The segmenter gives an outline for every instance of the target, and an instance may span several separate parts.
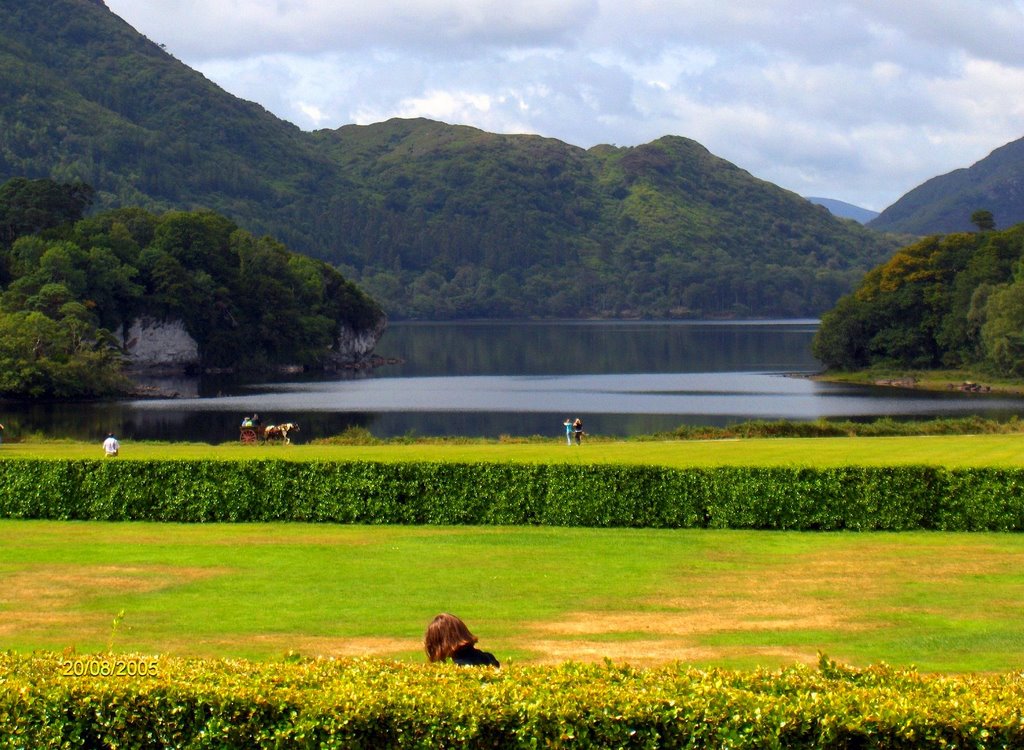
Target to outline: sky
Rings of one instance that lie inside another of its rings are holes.
[[[879,211],[927,179],[975,163],[1000,146],[1024,136],[1024,0],[343,0],[104,0],[115,14],[232,94],[252,101],[306,130],[379,122],[394,117],[423,117],[500,133],[534,133],[586,148],[599,144],[637,146],[668,134],[688,137],[756,176],[806,196],[828,197]]]

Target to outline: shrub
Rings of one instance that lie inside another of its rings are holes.
[[[8,460],[0,462],[0,517],[122,521],[133,520],[187,522],[295,521],[382,524],[477,524],[611,527],[900,530],[917,529],[1013,531],[1024,529],[1024,469],[929,467],[925,466],[806,468],[727,467],[682,469],[649,466],[420,463],[246,461]]]
[[[47,654],[17,655],[0,653],[0,747],[379,748],[497,747],[748,748],[828,747],[1001,748],[1024,744],[1021,707],[1024,702],[1024,679],[1020,675],[940,677],[878,666],[856,671],[823,659],[820,670],[799,666],[777,671],[699,670],[676,664],[645,670],[611,664],[509,667],[498,670],[360,660],[305,660],[269,663],[119,656],[63,657]],[[144,676],[71,676],[69,667],[136,659],[154,667]]]

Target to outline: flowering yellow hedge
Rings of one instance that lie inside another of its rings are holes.
[[[1021,675],[931,676],[880,666],[857,671],[823,660],[818,669],[795,667],[780,671],[695,670],[680,664],[644,670],[612,665],[511,666],[499,670],[358,660],[317,660],[275,664],[240,661],[188,661],[163,657],[23,655],[0,654],[0,748],[151,748],[292,748],[470,747],[805,748],[1003,748],[1024,746],[1024,679]],[[136,664],[133,676],[115,674],[129,662]]]

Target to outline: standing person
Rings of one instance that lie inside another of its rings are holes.
[[[563,424],[565,428],[566,435],[567,445],[572,446],[573,425],[572,421],[567,417]]]
[[[2,444],[4,427],[3,424],[0,424],[0,444]]]
[[[119,451],[119,442],[115,437],[113,433],[108,433],[108,434],[102,445],[106,457],[113,457],[118,455]]]
[[[577,417],[572,426],[575,439],[577,445],[581,444],[582,437],[584,433],[582,420]]]
[[[464,666],[487,666],[500,667],[500,663],[493,654],[476,649],[478,638],[471,633],[463,621],[455,615],[443,613],[434,617],[427,629],[424,639],[424,646],[429,662],[440,662],[450,658],[453,663]]]

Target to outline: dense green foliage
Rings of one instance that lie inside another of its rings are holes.
[[[674,440],[853,437],[944,435],[1014,434],[1024,432],[1024,424],[1016,416],[1005,422],[971,415],[967,417],[918,420],[898,420],[888,417],[865,421],[822,419],[810,421],[778,420],[749,420],[725,426],[682,425],[672,431],[630,436],[626,441],[639,442]],[[551,437],[542,435],[492,438],[457,436],[428,437],[411,435],[382,438],[375,436],[365,427],[350,427],[340,434],[310,441],[313,445],[362,445],[524,443],[550,444]],[[613,442],[621,439],[610,436],[590,435],[587,443]]]
[[[0,747],[209,748],[553,747],[592,748],[1008,748],[1023,744],[1024,683],[1020,675],[942,677],[879,666],[856,671],[822,658],[819,671],[797,666],[781,671],[697,670],[679,664],[645,670],[610,664],[488,669],[366,661],[300,660],[294,663],[202,662],[150,657],[0,654]],[[110,669],[137,661],[155,673],[150,677],[65,676],[66,672]]]
[[[52,181],[17,178],[0,185],[0,294],[19,276],[34,264],[38,282],[22,305],[0,296],[0,395],[62,398],[118,392],[128,385],[120,373],[119,360],[111,333],[101,328],[86,306],[90,302],[73,297],[69,290],[71,276],[83,286],[85,269],[74,269],[68,262],[67,246],[56,248],[43,261],[41,244],[29,250],[22,246],[22,260],[16,257],[12,247],[19,238],[50,230],[53,237],[56,229],[81,219],[92,198],[93,190],[85,184],[59,184]]]
[[[86,209],[91,205],[94,191],[91,186],[81,183],[63,184],[48,180],[31,180],[24,178],[14,178],[0,185],[0,248],[9,248],[18,237],[35,233],[81,219]],[[5,281],[7,268],[0,268],[0,282]]]
[[[24,397],[67,397],[109,394],[125,387],[120,373],[119,338],[135,319],[180,320],[198,343],[202,367],[226,367],[292,364],[316,367],[324,365],[343,326],[359,331],[375,328],[383,321],[380,307],[329,265],[286,250],[283,245],[270,237],[256,238],[213,212],[167,212],[160,217],[140,209],[117,209],[81,220],[81,186],[60,186],[48,181],[13,180],[0,188],[0,217],[5,217],[13,241],[0,244],[0,395]],[[41,234],[24,233],[45,228]]]
[[[601,146],[585,150],[548,138],[491,134],[419,119],[305,134],[254,105],[230,96],[138,34],[99,4],[80,0],[5,0],[0,40],[0,178],[22,175],[84,181],[96,187],[99,208],[139,205],[151,210],[211,208],[252,232],[273,234],[295,250],[329,261],[379,299],[392,317],[815,316],[832,305],[866,270],[892,253],[895,243],[719,160],[693,141],[670,136],[632,149]]]
[[[850,370],[876,365],[923,369],[945,367],[980,367],[1000,375],[1019,377],[1024,374],[1024,224],[1002,231],[928,237],[900,250],[889,261],[868,273],[855,292],[841,298],[834,309],[824,315],[813,345],[814,354],[829,367]]]
[[[62,305],[55,318],[38,311],[0,312],[0,394],[6,397],[53,398],[71,398],[117,394],[128,388],[129,384],[121,372],[121,360],[112,337],[89,321],[83,307],[74,303],[67,303]]]
[[[811,468],[746,468],[675,469],[651,466],[337,462],[239,461],[12,460],[0,462],[0,517],[27,519],[196,522],[285,521],[355,523],[541,525],[599,527],[721,528],[832,530],[1024,530],[1024,471],[1017,469],[950,469],[924,466]]]
[[[1024,184],[1021,179],[1024,168],[1024,137],[997,149],[984,159],[970,167],[933,178],[908,193],[870,222],[870,226],[878,230],[922,235],[968,231],[975,222],[972,214],[979,210],[988,212],[997,225],[1007,227],[1024,221]]]

